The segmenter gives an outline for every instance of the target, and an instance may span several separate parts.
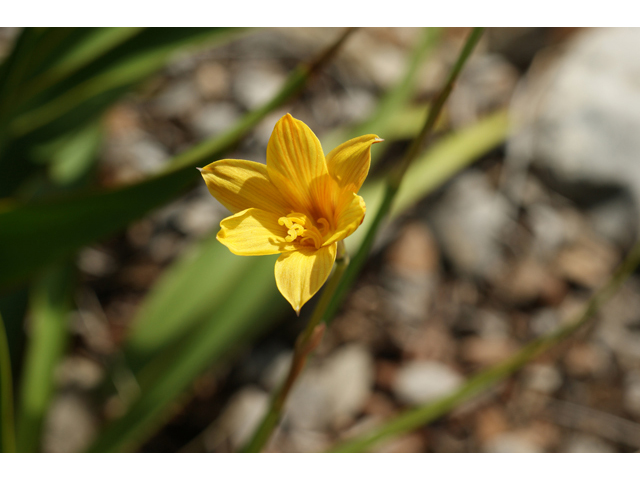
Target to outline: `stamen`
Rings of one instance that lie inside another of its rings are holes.
[[[320,218],[317,223],[320,225],[321,232],[316,226],[311,223],[307,223],[307,218],[304,214],[297,212],[290,212],[292,213],[278,219],[278,224],[286,227],[288,235],[284,238],[286,242],[293,242],[300,237],[300,245],[312,245],[319,250],[323,243],[323,235],[330,231],[331,225],[326,219]]]

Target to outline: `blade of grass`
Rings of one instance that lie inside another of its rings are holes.
[[[114,232],[153,209],[160,206],[176,196],[200,177],[193,167],[203,165],[219,157],[237,142],[264,117],[302,90],[308,79],[329,60],[353,30],[348,30],[309,65],[304,65],[294,70],[280,92],[264,106],[248,114],[223,135],[204,142],[177,157],[166,171],[147,180],[128,186],[106,190],[92,191],[65,196],[55,200],[50,198],[29,203],[11,202],[0,203],[0,263],[4,266],[0,272],[0,289],[25,279],[45,265],[74,251],[81,246]]]
[[[507,360],[472,377],[452,394],[401,414],[391,421],[367,434],[344,442],[334,447],[331,452],[364,452],[381,441],[416,429],[427,424],[448,413],[453,409],[511,375],[523,367],[533,359],[561,342],[587,324],[603,304],[608,301],[640,263],[640,241],[633,248],[605,286],[594,295],[579,314],[572,320],[556,330],[533,341]]]
[[[33,287],[30,301],[31,321],[31,329],[19,394],[18,415],[17,421],[18,431],[17,445],[20,452],[38,452],[40,447],[42,424],[48,409],[54,386],[54,371],[63,355],[69,337],[68,318],[72,298],[74,269],[71,265],[67,265],[51,267]]]
[[[0,452],[7,453],[16,452],[16,447],[13,399],[13,379],[9,346],[1,313],[0,316]]]

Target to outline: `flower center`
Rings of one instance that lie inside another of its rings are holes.
[[[321,227],[316,227],[303,213],[293,212],[286,216],[278,218],[278,223],[285,226],[288,230],[288,236],[284,239],[289,242],[299,241],[300,245],[313,245],[317,250],[323,245],[323,235],[329,231],[330,225],[328,221],[324,218],[319,218],[316,223]]]

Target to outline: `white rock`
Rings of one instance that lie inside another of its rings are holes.
[[[625,380],[625,386],[623,402],[626,409],[635,416],[640,418],[640,372],[632,371],[627,374]]]
[[[462,384],[464,378],[456,371],[444,364],[430,361],[413,361],[402,366],[398,371],[393,387],[394,394],[404,403],[411,405],[416,405],[434,400],[451,393]]]
[[[89,446],[97,431],[96,417],[90,408],[89,403],[84,396],[74,390],[55,395],[45,421],[43,437],[43,451],[55,453],[69,453],[82,451]]]
[[[240,448],[249,440],[259,424],[267,410],[270,399],[269,394],[254,386],[247,386],[235,394],[229,401],[227,406],[214,426],[203,437],[205,445],[208,451],[216,451],[226,444],[232,451],[236,451]]]
[[[524,371],[524,384],[525,388],[546,394],[550,394],[554,392],[562,386],[562,377],[558,370],[551,365],[545,364],[530,364]]]
[[[291,393],[287,408],[285,420],[293,429],[322,430],[332,426],[340,426],[352,419],[362,408],[371,392],[374,380],[374,365],[370,352],[360,345],[352,344],[339,349],[321,365],[305,371]]]
[[[540,453],[541,451],[540,446],[535,443],[526,435],[515,432],[506,432],[493,437],[487,441],[483,448],[484,451],[488,453]]]
[[[580,33],[567,47],[564,54],[533,66],[514,99],[512,112],[517,134],[510,139],[507,146],[508,164],[526,167],[531,161],[547,174],[554,189],[578,201],[583,200],[593,204],[595,200],[610,198],[618,188],[630,191],[637,207],[640,203],[640,163],[637,158],[640,145],[640,84],[637,80],[640,75],[640,30],[629,28],[613,29],[588,29]],[[599,230],[616,240],[628,222],[629,215],[625,214],[600,226]],[[615,220],[617,225],[609,224]]]
[[[276,93],[280,90],[286,79],[286,77],[284,73],[264,65],[255,64],[251,64],[236,73],[232,86],[234,94],[240,103],[249,110],[254,109],[261,106],[274,97]]]
[[[493,190],[483,172],[469,171],[456,179],[437,204],[429,216],[434,226],[434,231],[442,250],[458,271],[464,274],[491,278],[499,272],[503,262],[501,240],[502,234],[510,223],[511,208],[505,198]]]
[[[616,451],[611,444],[591,435],[583,434],[574,434],[567,443],[566,449],[567,453],[613,453]]]
[[[195,113],[191,121],[197,135],[202,138],[213,136],[225,131],[235,124],[241,114],[239,110],[234,104],[227,102],[219,102],[205,105]]]

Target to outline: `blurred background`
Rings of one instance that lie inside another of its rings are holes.
[[[464,29],[364,28],[353,30],[308,79],[304,72],[345,33],[345,29],[4,29],[0,29],[0,312],[6,332],[10,369],[3,369],[2,397],[13,399],[18,451],[71,452],[79,451],[230,452],[243,446],[266,410],[270,391],[281,382],[290,362],[293,343],[314,309],[311,301],[298,319],[276,290],[272,257],[235,257],[215,241],[219,221],[229,213],[212,198],[195,168],[224,157],[265,162],[266,146],[275,122],[287,111],[310,126],[322,142],[325,153],[352,136],[373,132],[387,141],[374,147],[372,172],[362,191],[372,217],[387,167],[397,162],[422,123],[428,103],[438,91],[470,30]],[[640,29],[501,28],[486,30],[447,103],[428,152],[408,176],[391,219],[381,231],[369,261],[291,395],[285,416],[266,450],[274,452],[322,452],[339,441],[368,432],[401,412],[451,393],[473,374],[510,357],[528,342],[564,324],[608,278],[636,240],[640,194]],[[510,378],[427,426],[374,446],[378,452],[627,452],[640,450],[640,280],[633,276],[596,315],[596,321]],[[11,444],[10,410],[3,409],[4,448]],[[353,252],[361,238],[355,234],[349,247]]]

